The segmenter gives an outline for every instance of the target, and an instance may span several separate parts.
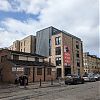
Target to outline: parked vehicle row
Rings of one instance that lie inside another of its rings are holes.
[[[92,82],[99,81],[100,79],[100,74],[89,73],[84,75],[83,76],[84,81]]]
[[[84,80],[81,76],[77,75],[68,74],[65,78],[65,84],[76,84],[80,83],[83,84],[84,82]]]
[[[85,82],[92,82],[99,81],[100,79],[100,74],[97,74],[89,73],[82,76],[82,77],[78,75],[73,74],[72,76],[72,74],[68,74],[65,78],[65,84],[79,84],[79,83],[83,84]]]

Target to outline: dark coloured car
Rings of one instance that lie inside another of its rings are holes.
[[[74,75],[70,74],[66,76],[65,79],[65,84],[76,84],[80,83],[83,84],[84,83],[84,79],[80,76],[78,75]]]

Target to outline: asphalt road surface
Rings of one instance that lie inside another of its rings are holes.
[[[89,82],[84,84],[72,85],[65,85],[50,87],[43,88],[33,89],[32,86],[30,88],[26,88],[26,89],[22,87],[23,88],[19,87],[21,88],[17,87],[11,88],[0,89],[0,100],[100,100],[100,81],[96,81],[98,82]]]

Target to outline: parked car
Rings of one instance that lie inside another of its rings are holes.
[[[83,78],[85,82],[95,82],[97,80],[95,79],[93,74],[85,74],[87,75],[83,75]]]
[[[100,81],[100,74],[95,74],[94,77],[96,81]]]
[[[75,84],[82,83],[83,85],[84,81],[84,80],[81,76],[77,75],[68,74],[65,78],[65,84]]]

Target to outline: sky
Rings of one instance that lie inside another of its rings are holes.
[[[99,31],[100,26],[99,23],[99,0],[0,0],[0,48],[7,47],[8,47],[16,40],[20,40],[29,35],[36,35],[36,32],[40,30],[41,29],[51,26],[53,26],[58,29],[63,30],[80,38],[83,42],[83,48],[84,52],[90,52],[90,54],[99,56],[100,58],[100,45],[99,40],[100,36]]]

